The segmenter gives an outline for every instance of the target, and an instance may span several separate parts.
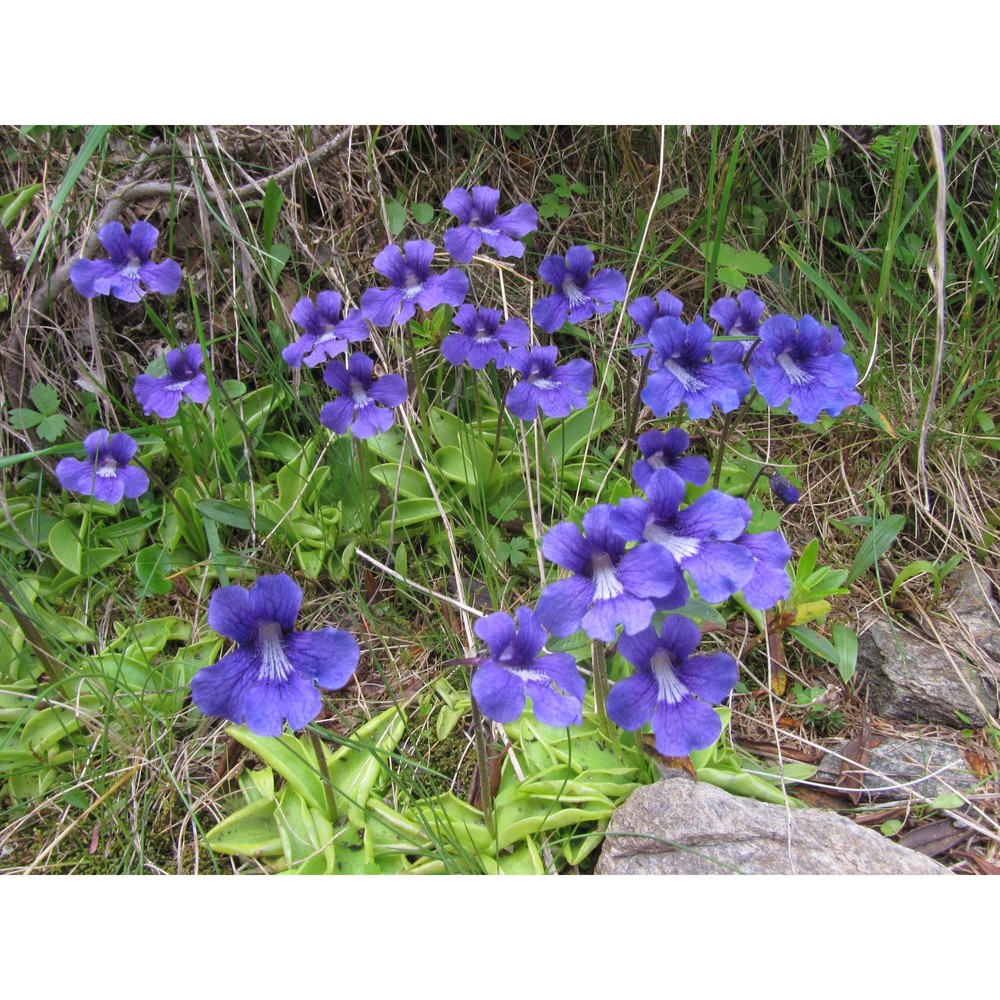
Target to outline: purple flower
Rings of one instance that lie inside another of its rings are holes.
[[[581,628],[592,638],[613,642],[619,624],[630,634],[647,628],[657,607],[681,607],[687,598],[687,587],[674,561],[664,559],[655,545],[641,544],[626,552],[626,539],[614,530],[611,518],[613,508],[608,504],[599,504],[588,510],[583,519],[583,532],[572,522],[557,523],[543,536],[542,551],[545,558],[572,572],[574,576],[549,584],[542,593],[536,608],[537,619],[555,636],[567,636]]]
[[[638,437],[638,445],[643,457],[633,466],[633,477],[640,488],[644,489],[651,476],[657,473],[675,475],[682,483],[689,482],[696,486],[702,486],[707,482],[710,471],[709,460],[701,455],[682,456],[690,445],[690,439],[687,432],[679,428],[672,428],[665,432],[654,430],[645,432]]]
[[[772,492],[785,506],[790,506],[798,502],[800,498],[800,493],[798,489],[781,474],[775,471],[769,478],[769,484]]]
[[[804,315],[798,323],[791,317],[783,314],[768,319],[759,327],[760,343],[750,360],[749,369],[759,393],[771,407],[781,406],[787,399],[789,411],[805,423],[814,423],[823,409],[837,417],[847,406],[859,404],[863,397],[855,390],[858,374],[853,361],[844,351],[844,341],[836,325],[829,331],[810,315]]]
[[[347,351],[349,343],[366,339],[370,332],[360,309],[351,309],[345,317],[341,318],[341,296],[335,291],[324,291],[317,294],[315,306],[308,296],[298,301],[290,313],[291,319],[307,332],[282,350],[282,358],[294,369],[304,364],[309,367],[314,367]]]
[[[457,217],[462,224],[446,231],[443,236],[444,245],[449,254],[460,263],[468,263],[483,242],[495,249],[500,257],[522,257],[525,250],[520,238],[537,229],[537,211],[525,201],[504,215],[496,215],[499,199],[499,190],[490,187],[478,186],[472,188],[471,193],[465,188],[454,188],[443,200],[443,207]]]
[[[652,475],[645,486],[648,501],[635,498],[622,499],[611,515],[611,527],[625,539],[655,543],[668,551],[676,565],[688,572],[697,585],[701,598],[710,602],[721,602],[742,589],[753,573],[754,561],[750,553],[735,541],[744,533],[750,519],[750,510],[745,501],[727,495],[718,490],[710,490],[681,511],[685,488],[679,477]]]
[[[754,559],[753,573],[743,587],[743,595],[747,605],[760,610],[767,610],[789,597],[791,582],[785,568],[792,555],[791,550],[780,531],[769,531],[756,534],[745,533],[736,539],[736,544],[744,547]]]
[[[432,274],[430,270],[435,248],[430,241],[407,241],[402,251],[394,243],[385,247],[375,259],[373,268],[392,282],[388,289],[370,288],[361,295],[361,308],[366,318],[378,327],[386,327],[395,322],[401,325],[407,322],[414,316],[417,307],[428,310],[444,303],[457,307],[464,301],[469,285],[467,275],[458,269],[450,269],[441,274]]]
[[[766,305],[752,290],[746,289],[735,298],[727,297],[715,302],[709,312],[710,317],[715,320],[727,335],[745,335],[756,338],[761,316]],[[743,355],[752,347],[753,340],[747,340],[738,344]]]
[[[512,722],[522,714],[527,696],[531,696],[536,718],[549,726],[560,727],[581,723],[585,683],[578,671],[573,657],[565,652],[539,655],[548,637],[530,609],[522,607],[517,610],[517,630],[512,616],[503,612],[488,615],[476,622],[475,633],[489,647],[489,656],[482,657],[471,681],[472,695],[483,714],[500,723]]]
[[[648,335],[650,328],[655,320],[665,317],[679,318],[683,310],[683,303],[669,292],[661,291],[653,298],[646,296],[634,300],[625,311],[643,331],[634,341],[631,350],[632,355],[642,358],[650,353]],[[650,368],[655,369],[657,363],[655,353],[650,358]]]
[[[675,316],[655,320],[650,328],[649,337],[657,363],[656,370],[650,372],[640,397],[657,417],[664,417],[686,402],[691,420],[711,417],[714,404],[726,413],[737,408],[750,389],[750,381],[740,363],[735,360],[733,348],[739,353],[739,344],[716,344],[713,348],[711,329],[698,317],[688,326]]]
[[[151,291],[167,295],[175,294],[181,282],[181,267],[174,261],[169,259],[159,264],[150,263],[150,258],[158,237],[158,230],[148,222],[135,222],[127,236],[121,222],[110,222],[98,232],[98,239],[111,258],[100,260],[81,259],[74,262],[70,271],[70,279],[76,290],[87,299],[108,294],[127,302],[138,302],[145,294],[140,282]]]
[[[723,702],[736,684],[738,672],[735,658],[724,652],[692,657],[702,637],[696,623],[681,615],[670,615],[664,620],[660,635],[651,627],[635,635],[623,635],[618,646],[621,655],[636,667],[635,673],[615,684],[607,698],[607,714],[624,730],[637,730],[651,720],[657,749],[663,756],[682,757],[713,744],[722,733],[721,720],[710,704]]]
[[[473,305],[466,304],[459,307],[453,321],[463,332],[448,335],[441,343],[441,354],[454,365],[467,363],[474,369],[483,369],[491,362],[502,368],[507,352],[504,344],[512,348],[525,346],[529,339],[529,329],[522,319],[513,318],[500,325],[501,312],[486,308],[476,309]]]
[[[197,403],[206,403],[211,396],[207,377],[200,369],[205,357],[199,344],[193,344],[168,351],[165,359],[167,374],[159,377],[144,374],[137,377],[134,387],[136,397],[146,415],[155,414],[162,418],[169,418],[177,413],[182,397]]]
[[[101,429],[91,433],[82,441],[89,460],[83,461],[68,456],[56,464],[55,473],[63,489],[89,496],[106,503],[117,504],[124,497],[135,498],[141,496],[149,487],[149,477],[145,471],[129,464],[138,447],[135,441],[122,431],[109,436],[108,430]]]
[[[398,406],[407,398],[406,382],[399,374],[388,374],[376,379],[372,377],[374,361],[363,353],[355,353],[350,356],[347,366],[336,360],[330,362],[324,373],[324,381],[341,394],[340,398],[324,404],[319,418],[325,427],[341,435],[348,430],[357,438],[369,438],[388,430],[394,422],[392,408]]]
[[[515,348],[508,353],[507,366],[519,372],[523,378],[507,393],[506,402],[507,409],[521,419],[528,421],[537,419],[539,407],[546,416],[559,417],[567,416],[573,409],[585,407],[587,394],[592,386],[593,368],[590,362],[580,359],[572,360],[561,366],[556,366],[557,348],[553,347]]]
[[[299,730],[317,717],[323,704],[316,685],[333,690],[343,687],[354,672],[359,660],[358,642],[347,632],[327,627],[313,632],[295,632],[293,627],[302,602],[302,590],[285,574],[259,577],[250,590],[236,585],[214,590],[208,608],[208,623],[214,630],[238,643],[237,648],[195,675],[191,683],[192,699],[204,715],[222,717],[236,723],[243,723],[260,736],[281,736],[285,719],[292,730]]]
[[[570,248],[564,258],[558,255],[547,257],[539,267],[539,275],[556,289],[555,293],[536,302],[532,311],[533,320],[547,332],[555,332],[568,320],[573,323],[578,323],[594,315],[610,312],[614,302],[623,301],[626,291],[626,280],[621,272],[611,269],[600,270],[592,279],[589,275],[595,260],[592,250],[583,246]]]

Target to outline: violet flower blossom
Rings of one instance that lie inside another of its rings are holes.
[[[656,369],[650,372],[640,397],[657,417],[664,417],[686,402],[690,419],[703,419],[711,416],[714,404],[727,413],[737,408],[750,389],[751,383],[741,364],[736,358],[742,353],[738,344],[712,343],[712,330],[698,317],[688,326],[675,316],[654,320],[648,335],[657,363]]]
[[[527,345],[530,331],[524,321],[515,317],[502,324],[500,311],[483,307],[478,309],[472,305],[464,304],[456,312],[453,322],[462,331],[447,336],[442,340],[440,350],[445,359],[455,365],[467,363],[474,369],[481,370],[491,362],[502,368],[508,353],[507,348],[518,348]]]
[[[522,607],[517,610],[517,629],[512,617],[502,611],[477,620],[474,628],[476,635],[487,643],[489,654],[480,659],[471,682],[471,693],[483,714],[500,723],[512,722],[519,717],[524,709],[527,695],[531,697],[536,718],[548,726],[563,727],[581,723],[585,684],[571,655],[563,652],[539,655],[548,637],[530,609]]]
[[[522,420],[529,421],[537,419],[539,407],[547,417],[566,417],[572,410],[585,407],[593,376],[593,367],[589,361],[574,359],[563,365],[556,366],[557,348],[553,347],[515,348],[508,353],[506,366],[519,372],[522,378],[509,392],[506,398],[506,408]]]
[[[104,428],[90,433],[82,442],[89,460],[85,461],[70,457],[64,458],[56,464],[55,473],[63,489],[89,496],[106,503],[117,504],[125,497],[136,498],[145,493],[149,485],[149,476],[143,469],[129,464],[138,447],[135,441],[122,431],[111,435]]]
[[[624,730],[637,730],[651,721],[658,753],[670,757],[684,757],[715,742],[722,733],[721,719],[710,704],[724,702],[739,679],[737,664],[730,654],[722,652],[692,657],[702,637],[698,624],[681,615],[669,615],[664,621],[659,635],[652,626],[637,634],[621,636],[618,647],[622,656],[637,668],[632,675],[616,683],[609,693],[606,705],[608,716]]]
[[[786,478],[780,472],[773,472],[768,479],[771,491],[784,505],[789,506],[793,505],[800,500],[800,491]]]
[[[637,441],[642,457],[633,467],[633,479],[642,490],[654,474],[664,473],[673,475],[685,483],[701,486],[707,482],[710,472],[710,462],[702,455],[683,456],[690,445],[690,438],[687,432],[680,428],[672,428],[664,432],[652,430],[640,434]]]
[[[70,279],[77,292],[88,299],[109,294],[122,301],[137,302],[146,294],[140,283],[151,291],[167,295],[177,293],[181,280],[181,269],[178,263],[170,259],[155,265],[149,261],[160,233],[149,223],[140,221],[133,224],[127,236],[121,222],[107,223],[98,233],[98,239],[111,259],[96,260],[80,259],[74,262],[70,270]]]
[[[297,368],[304,364],[308,367],[314,367],[347,351],[350,343],[366,339],[370,332],[360,309],[351,309],[342,319],[341,314],[341,297],[336,291],[324,291],[317,294],[315,306],[309,297],[299,299],[289,315],[295,323],[305,330],[305,334],[282,350],[282,357],[290,367]]]
[[[394,244],[386,246],[375,259],[373,266],[377,272],[390,279],[391,285],[387,289],[372,288],[365,291],[361,298],[361,308],[366,318],[378,327],[387,327],[394,322],[402,326],[414,316],[418,306],[426,311],[444,303],[456,307],[462,304],[469,289],[468,278],[464,272],[453,268],[439,274],[430,272],[435,250],[434,244],[428,241],[417,240],[405,242],[403,250]]]
[[[461,224],[444,232],[443,241],[447,252],[459,263],[468,263],[484,242],[496,250],[499,257],[522,258],[525,246],[519,240],[537,228],[537,212],[529,203],[523,202],[507,213],[498,216],[499,190],[486,186],[475,186],[469,191],[464,188],[455,188],[442,200],[443,207],[460,220]]]
[[[154,414],[162,418],[172,417],[177,413],[181,400],[185,398],[202,405],[210,399],[210,389],[206,374],[200,370],[205,358],[202,349],[198,343],[170,350],[166,355],[165,361],[167,374],[159,377],[146,374],[138,376],[134,385],[134,393],[146,416]]]
[[[627,286],[625,276],[617,270],[605,269],[590,277],[595,258],[591,250],[584,246],[570,248],[565,257],[554,255],[545,258],[539,268],[539,275],[556,289],[555,293],[536,302],[532,311],[533,320],[546,332],[555,332],[567,321],[578,323],[594,315],[610,312],[614,303],[624,299]]]
[[[709,490],[684,509],[679,509],[685,493],[684,483],[677,477],[652,475],[644,488],[649,500],[623,498],[610,515],[611,526],[623,539],[655,543],[669,552],[677,566],[690,574],[703,600],[714,603],[723,601],[742,589],[753,573],[754,560],[749,551],[735,542],[745,531],[751,516],[747,503],[717,490]]]
[[[798,323],[790,316],[782,314],[766,320],[759,329],[760,343],[749,361],[749,369],[759,393],[770,406],[777,407],[788,401],[788,410],[804,423],[814,423],[824,409],[832,416],[837,416],[848,406],[860,404],[863,397],[855,390],[858,374],[854,362],[844,351],[844,340],[836,326],[828,330],[810,315],[804,315]]]
[[[683,301],[666,291],[660,291],[654,298],[643,296],[633,301],[628,307],[626,311],[643,332],[632,342],[631,355],[641,358],[650,355],[649,369],[654,370],[658,365],[655,352],[650,353],[649,329],[657,319],[668,317],[680,318],[683,308]]]
[[[259,577],[249,590],[237,585],[214,590],[209,603],[208,624],[218,633],[237,642],[238,647],[213,664],[201,669],[191,681],[192,699],[203,714],[245,724],[260,736],[281,736],[285,719],[292,730],[301,729],[317,717],[323,704],[318,687],[341,689],[355,672],[359,659],[359,645],[350,633],[329,627],[307,632],[294,632],[294,624],[302,603],[302,590],[289,576],[282,574]]]
[[[746,289],[735,298],[728,297],[716,301],[709,311],[710,317],[717,322],[725,334],[735,336],[742,334],[753,338],[757,336],[761,316],[765,307],[764,302],[752,290]],[[734,342],[740,349],[741,355],[745,355],[755,343],[753,339],[738,342]]]
[[[674,561],[665,558],[655,545],[641,544],[626,552],[626,539],[613,528],[611,504],[598,504],[589,509],[583,518],[583,531],[573,522],[556,523],[544,536],[541,549],[546,559],[572,572],[572,577],[555,581],[544,588],[536,607],[536,618],[553,634],[564,638],[582,627],[591,638],[614,641],[619,624],[630,634],[647,628],[656,609],[683,606],[688,596],[686,584]]]
[[[407,397],[406,381],[399,374],[389,374],[373,379],[374,361],[365,354],[356,352],[351,355],[346,366],[338,360],[331,361],[324,372],[324,381],[341,394],[340,398],[325,404],[320,413],[321,424],[341,435],[349,430],[357,439],[369,438],[388,430],[394,422],[393,408],[399,406]]]

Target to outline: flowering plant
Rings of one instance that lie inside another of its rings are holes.
[[[143,288],[166,295],[177,293],[181,279],[181,267],[174,261],[169,259],[158,264],[152,263],[150,259],[159,235],[158,230],[148,222],[138,221],[127,235],[121,222],[110,222],[97,233],[100,243],[109,254],[109,258],[104,260],[80,259],[73,263],[70,272],[70,279],[75,289],[84,297],[91,298],[108,294],[125,302],[138,302],[146,293]]]

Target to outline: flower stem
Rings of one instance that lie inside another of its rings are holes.
[[[483,719],[474,699],[472,699],[472,717],[479,777],[480,793],[485,823],[491,836],[495,836],[491,779],[488,758],[488,752],[483,724]]]
[[[318,735],[311,727],[308,731],[311,739],[323,785],[331,824],[335,826],[339,823],[340,819],[334,796],[334,793],[324,747]]]
[[[713,477],[712,489],[717,489],[721,480],[722,466],[728,438],[733,427],[747,410],[757,396],[757,391],[753,390],[747,397],[739,408],[726,414],[720,438]]]
[[[608,718],[606,710],[606,704],[608,692],[608,681],[604,643],[600,640],[595,639],[592,644],[592,663],[595,697],[595,705],[601,729],[607,734],[608,728]]]
[[[427,428],[427,406],[424,391],[422,375],[419,367],[417,351],[408,321],[402,328],[405,350],[414,379],[417,410],[421,426]]]
[[[632,404],[630,409],[626,432],[624,439],[627,442],[631,441],[637,426],[639,411],[642,405],[640,397],[641,390],[648,371],[652,354],[652,349],[649,350],[643,359],[642,366],[638,378],[638,385],[632,400]]]

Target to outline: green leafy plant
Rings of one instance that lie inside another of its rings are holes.
[[[36,408],[16,408],[9,411],[9,420],[14,428],[22,431],[34,428],[39,437],[50,443],[58,441],[66,431],[66,417],[60,410],[60,398],[56,390],[46,384],[40,383],[33,386],[29,395]]]

